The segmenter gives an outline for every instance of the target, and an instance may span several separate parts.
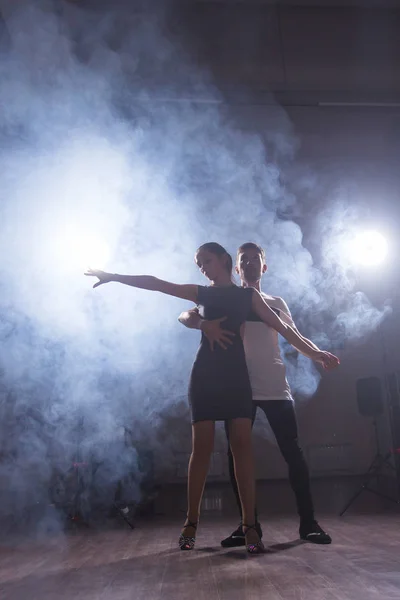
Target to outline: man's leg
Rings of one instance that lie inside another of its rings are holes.
[[[297,421],[293,402],[289,400],[273,400],[256,403],[264,412],[275,436],[280,450],[288,466],[290,484],[296,497],[297,510],[300,518],[300,538],[317,543],[331,543],[331,537],[323,531],[315,520],[313,503],[311,494],[309,472],[303,453],[298,441],[298,434]]]
[[[231,450],[229,436],[229,429],[228,422],[225,422],[225,431],[228,443],[228,464],[230,480],[240,514],[241,522],[242,524],[242,513],[241,504],[237,482],[235,474],[233,455]],[[228,537],[221,541],[221,545],[224,547],[228,547],[241,546],[245,545],[245,538],[241,523],[238,528]],[[261,538],[262,536],[261,526],[258,524],[257,509],[255,507],[255,517],[257,526],[257,530]],[[257,408],[256,403],[253,404],[252,425],[254,424]]]

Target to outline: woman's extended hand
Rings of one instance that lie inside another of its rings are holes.
[[[330,370],[335,368],[339,366],[340,362],[339,358],[329,352],[323,351],[319,351],[321,352],[317,352],[314,358],[315,361],[321,363],[325,370]]]
[[[93,285],[93,289],[101,285],[109,282],[112,281],[112,274],[99,270],[89,268],[84,274],[87,276],[92,276],[97,277],[99,281],[98,281]]]

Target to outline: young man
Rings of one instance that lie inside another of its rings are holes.
[[[331,538],[319,525],[315,518],[311,494],[308,468],[298,441],[297,423],[293,400],[286,376],[285,366],[281,357],[277,332],[260,321],[256,315],[250,314],[244,329],[244,347],[253,395],[253,424],[255,419],[257,408],[261,408],[266,415],[280,450],[288,466],[290,484],[295,495],[300,522],[299,533],[301,539],[316,543],[325,544],[331,543]],[[262,293],[260,285],[262,276],[267,270],[264,250],[255,243],[247,242],[239,248],[237,254],[236,272],[240,275],[242,286],[256,288],[262,295],[265,301],[280,317],[283,321],[295,328],[289,309],[283,299]],[[197,308],[180,314],[179,321],[189,328],[201,329],[213,348],[216,343],[226,350],[233,334],[221,327],[223,320],[205,321],[200,315]],[[241,523],[238,528],[228,537],[220,542],[223,547],[241,546],[246,543]],[[240,511],[240,501],[234,471],[232,454],[229,448],[228,453],[230,479]],[[261,525],[257,522],[258,534],[262,537]],[[319,350],[311,341],[304,338],[315,348]]]

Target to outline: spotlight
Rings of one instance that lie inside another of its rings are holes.
[[[375,231],[367,231],[358,234],[351,243],[350,251],[354,262],[366,266],[375,266],[382,263],[385,259],[388,252],[388,245],[386,240],[383,235]]]
[[[89,265],[95,264],[101,266],[98,268],[104,268],[109,258],[110,252],[108,246],[99,238],[89,232],[74,230],[67,230],[58,239],[58,253],[62,261],[68,264],[74,269],[85,269]]]

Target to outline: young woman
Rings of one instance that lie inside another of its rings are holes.
[[[329,367],[338,359],[329,353],[318,352],[307,343],[289,326],[283,323],[264,301],[258,291],[252,288],[237,287],[232,280],[232,259],[223,247],[214,242],[202,245],[196,252],[195,259],[200,270],[210,281],[210,287],[187,284],[181,285],[161,280],[151,276],[133,276],[113,274],[91,269],[84,274],[99,278],[94,287],[110,282],[117,282],[146,290],[157,291],[193,302],[203,307],[205,320],[226,317],[224,327],[235,334],[228,349],[217,348],[213,351],[203,334],[192,369],[189,387],[189,397],[192,413],[192,452],[189,463],[188,478],[188,509],[187,518],[179,540],[181,551],[194,549],[196,530],[204,487],[214,443],[215,420],[228,421],[230,443],[242,507],[243,525],[248,553],[255,554],[262,552],[264,548],[255,528],[255,477],[251,440],[252,392],[248,375],[240,329],[251,309],[255,311],[263,321],[283,335],[297,349],[312,359]]]

